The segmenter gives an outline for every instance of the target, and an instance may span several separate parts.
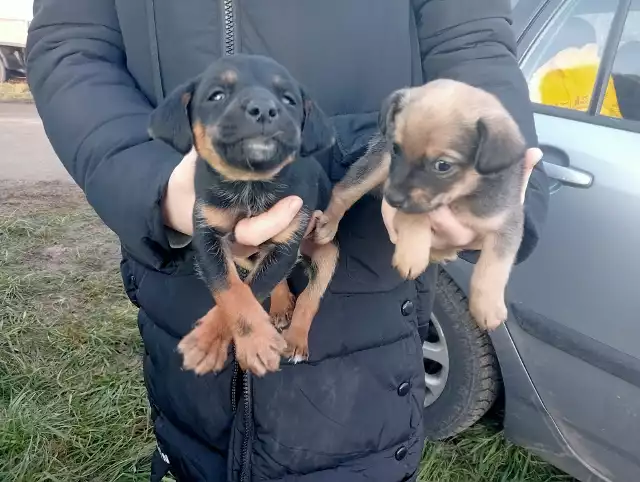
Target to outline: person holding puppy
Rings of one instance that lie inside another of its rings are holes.
[[[191,247],[195,154],[182,155],[161,141],[151,139],[147,131],[150,112],[173,88],[204,70],[215,58],[241,52],[268,55],[284,65],[309,91],[330,119],[337,135],[333,148],[317,157],[334,184],[365,151],[368,140],[375,134],[381,101],[395,89],[443,77],[459,80],[495,93],[515,119],[527,141],[528,186],[524,194],[525,234],[517,256],[520,263],[534,251],[548,210],[547,176],[537,162],[540,157],[526,83],[517,66],[508,0],[223,0],[199,1],[35,0],[27,47],[28,81],[52,146],[101,219],[118,235],[122,246],[121,270],[126,292],[139,309],[138,323],[145,348],[144,373],[158,446],[153,463],[152,481],[159,481],[168,470],[178,481],[385,482],[415,481],[424,441],[423,421],[424,377],[418,324],[425,324],[432,305],[436,270],[432,265],[416,282],[403,281],[391,265],[393,245],[385,225],[392,226],[393,210],[372,198],[363,199],[346,214],[339,229],[340,263],[309,334],[310,361],[296,366],[284,363],[280,371],[258,378],[241,373],[231,359],[220,373],[200,376],[183,369],[177,344],[212,305],[211,295],[196,274]],[[235,251],[250,252],[285,229],[300,209],[302,200],[290,196],[263,215],[242,220],[235,231]],[[433,213],[434,246],[476,248],[476,234],[464,227],[445,207]],[[292,290],[299,294],[301,281],[291,279]]]

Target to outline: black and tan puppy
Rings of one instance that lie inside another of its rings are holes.
[[[178,348],[184,357],[184,366],[200,374],[221,369],[227,359],[229,344],[234,341],[236,357],[242,369],[261,375],[278,369],[282,355],[287,355],[297,362],[308,357],[307,338],[311,323],[331,278],[337,261],[337,247],[332,243],[315,248],[308,261],[309,283],[294,305],[286,278],[299,259],[301,241],[315,210],[323,209],[329,198],[331,186],[319,163],[310,156],[332,145],[333,134],[326,117],[285,68],[270,58],[251,55],[234,55],[218,60],[199,76],[176,89],[151,115],[150,136],[166,141],[184,154],[194,147],[198,155],[195,177],[194,244],[199,272],[212,294],[216,305],[179,344]],[[234,258],[230,249],[235,225],[240,219],[263,213],[281,199],[295,194],[303,200],[303,208],[286,230],[260,247],[258,254],[246,259]],[[271,295],[270,313],[266,312],[261,303]],[[273,324],[287,327],[282,336]]]
[[[458,250],[440,251],[431,248],[432,231],[428,216],[431,210],[447,205],[464,224],[480,234],[481,251],[471,279],[470,311],[480,327],[492,330],[507,318],[507,311],[504,300],[504,291],[522,238],[524,213],[521,200],[524,178],[525,142],[518,126],[496,97],[478,88],[453,80],[435,80],[422,86],[398,90],[384,101],[380,114],[380,135],[372,141],[366,154],[354,164],[342,181],[335,186],[330,203],[316,225],[316,242],[326,243],[333,239],[342,215],[367,192],[382,192],[387,202],[398,210],[394,220],[397,237],[393,264],[405,278],[415,278],[425,270],[430,262],[440,262],[457,258]]]

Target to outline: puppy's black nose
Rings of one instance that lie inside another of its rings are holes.
[[[404,193],[393,190],[388,190],[385,194],[385,199],[389,205],[395,208],[400,208],[407,202],[407,197]]]
[[[245,110],[247,116],[252,120],[259,123],[266,123],[275,120],[278,116],[278,109],[274,99],[252,99],[247,104]]]

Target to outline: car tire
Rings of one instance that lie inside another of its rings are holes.
[[[0,83],[3,83],[7,81],[9,76],[8,71],[5,66],[3,61],[1,57],[0,60]]]
[[[427,331],[421,334],[423,339],[423,352],[425,367],[425,379],[429,388],[429,377],[434,383],[436,374],[446,375],[437,397],[429,397],[430,393],[428,388],[425,400],[424,417],[425,432],[428,440],[441,440],[458,434],[477,422],[491,407],[499,395],[502,385],[498,361],[489,336],[478,328],[469,313],[467,298],[453,280],[444,270],[440,269],[436,286],[436,294],[431,321]],[[448,360],[444,360],[442,353],[435,349],[445,350]],[[435,353],[441,353],[436,356],[431,356]],[[441,364],[433,360],[439,359]]]

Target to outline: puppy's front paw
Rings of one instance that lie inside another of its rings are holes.
[[[182,339],[177,348],[183,356],[183,367],[200,375],[210,372],[219,372],[223,368],[228,356],[228,351],[232,338],[231,334],[222,316],[214,308],[197,322],[196,327]]]
[[[333,240],[337,232],[339,221],[338,219],[329,216],[325,214],[321,214],[317,216],[315,228],[314,239],[317,244],[327,244]]]
[[[284,332],[284,337],[287,343],[287,347],[284,353],[294,364],[308,360],[309,355],[308,344],[308,331],[294,323],[288,330]]]
[[[508,315],[507,308],[504,301],[504,297],[498,293],[495,293],[472,291],[470,297],[469,308],[472,316],[480,328],[487,331],[493,330],[506,320]]]
[[[416,278],[426,270],[430,261],[428,249],[426,252],[420,250],[414,251],[408,249],[404,249],[401,245],[397,245],[394,254],[392,261],[393,266],[403,278],[412,280]]]
[[[288,344],[271,323],[267,320],[260,320],[262,321],[249,323],[245,321],[244,329],[235,336],[234,340],[236,347],[236,358],[241,368],[250,371],[258,376],[263,376],[268,372],[278,371],[281,357]]]

